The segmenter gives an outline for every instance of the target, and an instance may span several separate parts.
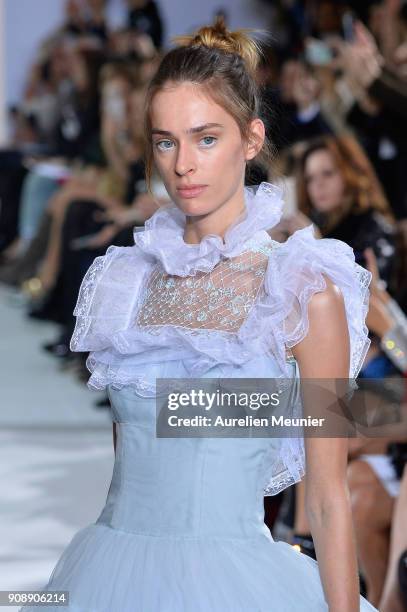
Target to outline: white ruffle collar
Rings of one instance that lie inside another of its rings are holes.
[[[244,187],[245,199],[245,210],[240,216],[227,230],[223,240],[219,235],[208,234],[197,244],[186,243],[183,238],[186,218],[185,214],[173,203],[161,207],[146,223],[142,231],[137,228],[134,232],[134,240],[136,245],[146,254],[161,262],[166,273],[181,276],[194,275],[197,271],[208,272],[212,270],[222,258],[230,258],[237,255],[241,252],[243,244],[254,237],[257,232],[270,229],[280,221],[283,208],[283,191],[281,187],[263,181],[259,186]]]

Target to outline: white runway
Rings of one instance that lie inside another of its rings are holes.
[[[111,422],[107,410],[96,409],[92,403],[101,396],[89,390],[68,371],[62,372],[56,359],[41,350],[41,344],[54,339],[58,329],[56,325],[33,321],[27,318],[11,291],[1,288],[0,293],[0,361],[1,383],[0,418],[0,471],[1,493],[0,516],[0,590],[12,590],[39,589],[46,583],[53,568],[62,551],[78,529],[96,520],[104,504],[112,472],[114,459]],[[17,607],[2,607],[2,610],[16,611]]]

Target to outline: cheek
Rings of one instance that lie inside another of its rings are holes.
[[[306,185],[306,189],[309,196],[310,197],[312,198],[315,194],[317,191],[317,186],[315,181],[311,180]]]
[[[153,156],[152,154],[153,163],[155,167],[161,176],[168,174],[173,166],[173,162],[172,159],[174,155],[168,152],[164,154],[161,154],[153,150]]]
[[[344,184],[341,177],[339,176],[333,180],[332,191],[338,196],[342,196],[344,191]]]
[[[219,142],[217,146],[212,149],[199,151],[198,156],[198,167],[210,169],[221,173],[236,172],[237,168],[241,169],[241,166],[245,164],[244,153],[241,142],[229,143]]]

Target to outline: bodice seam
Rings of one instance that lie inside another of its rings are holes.
[[[233,537],[229,536],[214,536],[206,534],[196,535],[173,534],[168,532],[162,534],[158,534],[146,532],[131,531],[116,527],[107,523],[95,521],[92,525],[98,526],[102,526],[111,530],[127,534],[132,534],[138,536],[162,538],[165,539],[172,538],[177,539],[202,540],[209,541],[207,540],[226,541],[234,541],[238,542],[251,540],[255,541],[262,537],[266,537],[263,532],[259,532],[259,534],[252,536]]]

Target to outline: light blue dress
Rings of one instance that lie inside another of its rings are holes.
[[[277,188],[263,183],[256,194],[247,191],[247,217],[234,227],[223,244],[207,236],[198,251],[176,242],[174,234],[167,245],[158,240],[161,216],[152,219],[142,239],[136,234],[136,247],[114,248],[93,264],[84,279],[75,312],[78,319],[71,346],[76,350],[89,350],[90,387],[109,390],[112,420],[117,423],[117,443],[114,469],[106,503],[96,521],[77,532],[58,561],[44,590],[69,590],[70,607],[22,607],[23,612],[68,610],[74,612],[311,612],[328,611],[317,562],[283,542],[276,542],[264,522],[264,495],[273,495],[301,479],[305,472],[303,440],[267,438],[160,438],[156,436],[155,378],[282,377],[299,380],[298,365],[285,351],[307,332],[301,308],[302,294],[308,301],[313,292],[324,289],[320,269],[336,282],[344,296],[350,330],[352,354],[350,376],[354,375],[368,344],[364,321],[369,277],[355,264],[352,251],[331,241],[317,241],[307,230],[298,233],[285,255],[264,231],[257,230],[251,221],[260,219],[264,228],[276,224],[276,211],[281,213]],[[296,277],[296,318],[291,309],[282,310],[288,294],[277,295],[270,274],[270,265],[281,274],[292,250],[296,250],[296,270],[309,270],[312,261],[314,285],[309,275],[301,286]],[[360,597],[360,610],[372,612],[376,609]],[[169,262],[176,262],[183,274],[176,276]],[[282,353],[278,348],[282,329],[286,335]],[[238,290],[229,287],[244,275]],[[173,208],[158,215],[179,214]],[[169,219],[165,219],[165,234],[170,230]],[[260,316],[264,321],[256,334]],[[153,248],[163,249],[153,257]]]

